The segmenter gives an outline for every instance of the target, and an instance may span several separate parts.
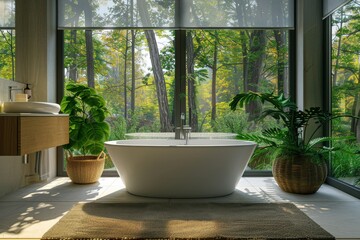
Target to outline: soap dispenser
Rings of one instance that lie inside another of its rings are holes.
[[[30,90],[29,85],[32,85],[30,84],[26,84],[26,87],[24,89],[24,93],[27,94],[29,100],[31,97],[32,92],[31,94],[31,88]]]

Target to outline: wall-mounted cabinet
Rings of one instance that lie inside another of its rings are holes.
[[[69,143],[69,119],[68,115],[58,114],[60,115],[42,114],[0,114],[0,156],[20,156],[49,148],[63,145]]]

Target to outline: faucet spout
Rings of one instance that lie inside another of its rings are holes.
[[[185,144],[188,145],[189,140],[190,136],[191,128],[192,127],[184,125],[183,128],[183,132],[185,140]]]

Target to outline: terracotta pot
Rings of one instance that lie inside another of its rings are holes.
[[[324,182],[326,178],[327,174],[327,166],[325,161],[319,159],[315,161],[309,156],[301,156],[295,156],[281,157],[277,158],[274,162],[272,171],[275,179],[279,186],[283,191],[291,193],[304,194],[311,194],[316,192],[321,186]]]
[[[101,175],[104,169],[105,159],[105,155],[104,151],[97,156],[67,156],[67,165],[66,170],[69,177],[74,183],[81,184],[88,184],[92,183],[97,182]]]

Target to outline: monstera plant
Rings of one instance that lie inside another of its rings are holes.
[[[69,143],[63,147],[67,153],[67,173],[74,183],[89,183],[96,182],[101,175],[104,168],[105,155],[104,151],[104,142],[108,140],[110,133],[110,128],[108,124],[105,120],[108,113],[105,101],[94,89],[84,85],[71,82],[66,84],[66,93],[61,102],[61,111],[65,114],[69,114]]]

